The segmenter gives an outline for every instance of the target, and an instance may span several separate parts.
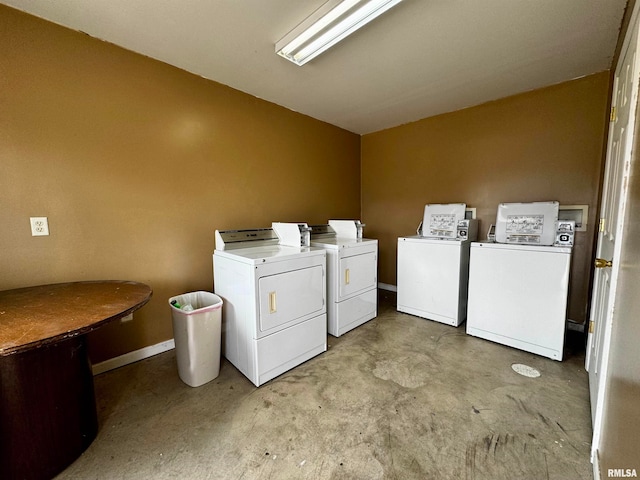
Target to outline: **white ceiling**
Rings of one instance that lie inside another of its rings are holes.
[[[368,133],[610,69],[626,0],[406,0],[306,65],[299,67],[274,54],[275,43],[327,0],[0,0],[5,4],[167,63],[255,96],[359,134]]]

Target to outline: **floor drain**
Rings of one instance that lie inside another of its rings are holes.
[[[531,378],[536,378],[541,376],[540,372],[536,369],[532,367],[522,364],[512,364],[511,368],[517,373],[524,376]]]

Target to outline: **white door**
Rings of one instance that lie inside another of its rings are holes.
[[[605,382],[611,330],[614,313],[614,303],[617,277],[619,268],[620,240],[623,229],[623,221],[628,191],[627,184],[633,139],[639,80],[637,60],[638,25],[636,11],[629,29],[618,65],[615,73],[611,120],[608,142],[597,249],[591,312],[587,345],[586,368],[589,373],[589,379],[592,419],[593,423],[592,462],[598,449],[600,439],[603,405],[606,387]]]

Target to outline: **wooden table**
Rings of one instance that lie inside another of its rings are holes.
[[[97,281],[56,284],[4,291],[0,292],[0,479],[50,479],[67,467],[90,445],[97,433],[97,415],[91,366],[86,347],[86,334],[109,322],[125,317],[147,303],[153,294],[151,288],[145,284],[123,281]]]

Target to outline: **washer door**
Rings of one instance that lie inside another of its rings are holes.
[[[324,272],[322,266],[317,265],[312,267],[286,272],[259,278],[259,306],[260,310],[259,327],[261,333],[271,333],[287,326],[309,318],[322,312],[324,308]]]

